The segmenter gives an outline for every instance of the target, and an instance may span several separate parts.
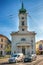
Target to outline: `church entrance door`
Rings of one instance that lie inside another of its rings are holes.
[[[25,47],[22,47],[22,52],[25,56]]]

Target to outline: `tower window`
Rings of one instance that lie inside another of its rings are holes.
[[[24,19],[24,17],[21,18]]]
[[[24,31],[24,29],[21,30]]]
[[[24,25],[24,21],[23,20],[22,25]]]

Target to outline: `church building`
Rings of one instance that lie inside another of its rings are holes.
[[[27,25],[27,11],[24,7],[24,6],[23,2],[21,8],[19,11],[19,31],[15,32],[13,32],[11,33],[12,41],[11,47],[12,45],[11,50],[11,52],[14,53],[24,53],[22,54],[26,55],[33,53],[37,53],[36,52],[35,48],[36,50],[35,45],[36,47],[35,40],[35,36],[36,34],[33,30],[32,32],[27,30],[28,26]]]

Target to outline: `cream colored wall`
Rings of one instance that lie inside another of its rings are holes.
[[[0,47],[0,51],[2,51],[2,55],[3,55],[7,54],[5,52],[5,48],[7,44],[7,38],[3,37],[0,37],[0,46],[1,46],[2,43],[3,47],[2,48]],[[3,42],[1,42],[1,39],[3,39]]]

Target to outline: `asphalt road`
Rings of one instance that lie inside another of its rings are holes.
[[[42,64],[43,65],[43,55],[40,55],[36,57],[38,58],[34,61],[25,63],[21,62],[17,63],[7,63],[9,62],[0,63],[0,65],[41,65]]]

